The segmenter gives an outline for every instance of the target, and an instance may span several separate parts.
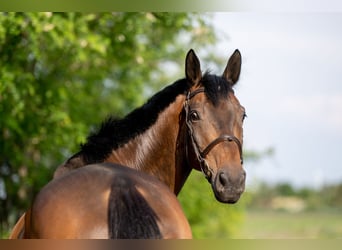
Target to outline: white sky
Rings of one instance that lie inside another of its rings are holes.
[[[218,48],[218,53],[229,56],[235,48],[239,49],[243,57],[242,71],[239,83],[236,87],[236,95],[247,110],[248,117],[245,123],[245,149],[263,150],[268,147],[274,147],[275,151],[274,157],[257,163],[245,163],[249,183],[261,179],[273,182],[278,181],[288,181],[297,186],[311,186],[315,187],[332,182],[342,181],[342,13],[324,12],[232,12],[230,13],[215,13],[214,18],[215,25],[221,32],[221,42]]]
[[[296,12],[327,12],[327,11],[331,12],[342,11],[342,4],[340,0],[285,0],[287,1],[281,0],[221,0],[215,0],[219,3],[223,5],[229,1],[229,5],[235,10],[242,11],[266,11],[289,12],[287,11]]]

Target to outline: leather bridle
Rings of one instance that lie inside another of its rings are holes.
[[[189,102],[194,96],[200,93],[205,92],[204,88],[199,88],[192,92],[189,91],[185,100],[184,107],[186,118],[186,123],[196,156],[200,164],[200,167],[206,178],[210,181],[213,174],[213,170],[210,167],[205,159],[206,157],[214,147],[220,143],[225,142],[235,142],[238,148],[240,156],[241,164],[243,164],[243,160],[242,145],[239,139],[233,135],[225,134],[221,135],[210,143],[202,151],[194,135],[191,121],[189,116],[191,112]]]

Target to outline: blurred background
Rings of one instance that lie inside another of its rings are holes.
[[[167,85],[184,76],[184,60],[188,49],[193,48],[200,57],[203,69],[209,69],[218,75],[222,72],[231,53],[237,48],[242,54],[243,60],[241,77],[236,87],[236,95],[245,107],[248,115],[244,127],[244,148],[247,183],[246,191],[238,203],[233,205],[221,204],[216,201],[209,185],[201,173],[193,171],[180,194],[179,198],[192,227],[194,238],[340,238],[342,234],[342,161],[340,156],[342,136],[342,70],[342,35],[341,31],[342,15],[334,12],[262,13],[247,12],[215,13],[49,13],[0,13],[0,238],[6,238],[18,218],[29,206],[36,193],[51,179],[54,169],[77,150],[90,131],[94,129],[110,114],[121,117],[142,104],[154,93]]]

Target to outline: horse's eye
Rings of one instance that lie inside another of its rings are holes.
[[[247,114],[245,112],[243,115],[242,121],[246,120],[244,119],[247,118]]]
[[[190,121],[194,122],[200,120],[200,117],[197,111],[193,110],[192,110],[189,115],[189,117]]]

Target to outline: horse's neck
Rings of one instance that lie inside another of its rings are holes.
[[[148,129],[145,132],[131,140],[120,148],[113,150],[111,154],[105,161],[118,163],[138,170],[143,171],[156,177],[170,187],[171,190],[177,194],[179,192],[191,170],[186,163],[183,147],[179,146],[184,143],[184,137],[180,138],[179,133],[183,126],[180,120],[180,114],[182,110],[185,96],[179,95],[173,103],[168,106],[165,110],[160,113],[156,122]]]

